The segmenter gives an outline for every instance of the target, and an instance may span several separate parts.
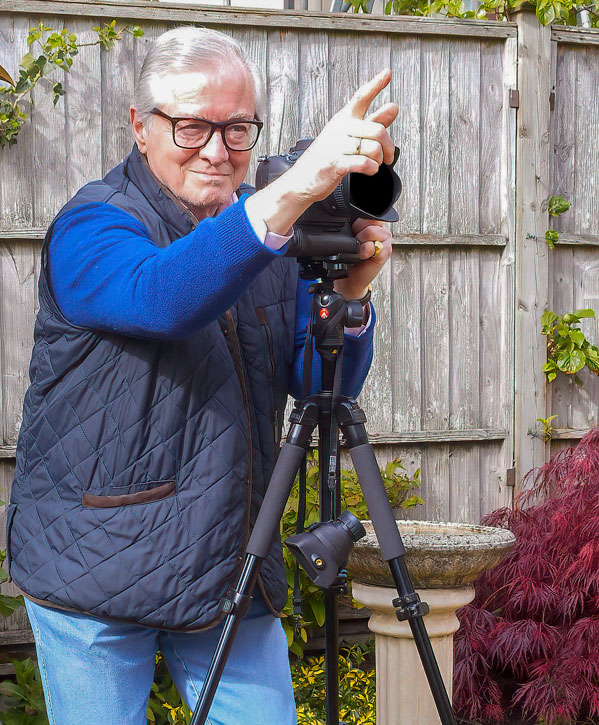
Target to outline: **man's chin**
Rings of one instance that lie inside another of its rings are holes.
[[[224,188],[215,188],[211,190],[204,190],[200,193],[191,193],[180,196],[182,201],[193,209],[197,217],[199,211],[201,216],[213,216],[219,208],[228,206],[232,201],[233,191],[229,184]]]

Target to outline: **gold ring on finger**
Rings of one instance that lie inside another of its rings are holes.
[[[362,139],[359,137],[352,137],[354,136],[350,137],[354,143],[354,147],[353,148],[349,153],[349,155],[357,155],[361,154],[361,143]]]

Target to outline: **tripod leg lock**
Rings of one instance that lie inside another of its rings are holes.
[[[419,596],[416,592],[412,592],[400,597],[395,598],[392,603],[396,610],[396,616],[399,621],[405,621],[423,616],[429,613],[429,607],[427,603],[421,601]]]
[[[228,615],[231,614],[235,614],[241,617],[244,617],[250,607],[253,597],[249,595],[244,595],[233,589],[230,589],[220,601],[220,609]]]

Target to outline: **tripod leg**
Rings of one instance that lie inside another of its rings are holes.
[[[326,725],[339,725],[339,634],[338,611],[338,593],[325,591],[324,595],[325,613],[325,662],[326,684]]]
[[[325,641],[326,725],[339,725],[339,646],[338,595],[336,591],[325,590],[323,594],[325,617],[324,627]],[[332,491],[329,487],[329,468],[331,449],[330,443],[331,427],[331,396],[321,396],[319,424],[319,479],[320,521],[324,522],[337,519],[340,513],[340,492],[338,484]],[[336,483],[339,479],[339,466],[336,465]],[[323,362],[323,370],[327,370],[326,362]]]
[[[310,435],[317,422],[316,412],[317,407],[311,400],[303,403],[301,409],[293,412],[291,419],[293,423],[286,443],[281,448],[269,485],[247,546],[244,566],[235,589],[229,592],[223,606],[227,614],[223,628],[196,706],[189,725],[205,725],[226,661],[242,619],[251,604],[253,592],[263,560],[267,557],[279,526],[295,477],[310,441]]]
[[[407,620],[412,632],[437,709],[442,725],[457,725],[423,619],[428,610],[427,605],[422,603],[414,588],[404,559],[405,549],[397,527],[372,447],[369,443],[365,427],[365,415],[354,401],[345,400],[338,406],[337,413],[340,427],[349,446],[349,450],[368,508],[381,550],[382,557],[389,565],[399,596],[393,603],[396,608],[399,621]]]

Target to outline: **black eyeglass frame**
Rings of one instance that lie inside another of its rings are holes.
[[[235,151],[249,151],[256,145],[263,127],[263,122],[253,119],[236,119],[225,122],[213,122],[203,118],[186,116],[182,117],[172,117],[155,107],[150,113],[165,118],[171,122],[173,143],[178,147],[190,150],[203,148],[209,143],[216,130],[220,130],[223,143],[228,150]],[[201,146],[183,146],[176,141],[175,132],[177,123],[184,120],[200,121],[210,126],[210,132],[206,141]],[[241,149],[231,147],[227,142],[225,135],[225,131],[226,127],[240,123],[248,123],[257,127],[258,133],[252,145],[247,148]]]

